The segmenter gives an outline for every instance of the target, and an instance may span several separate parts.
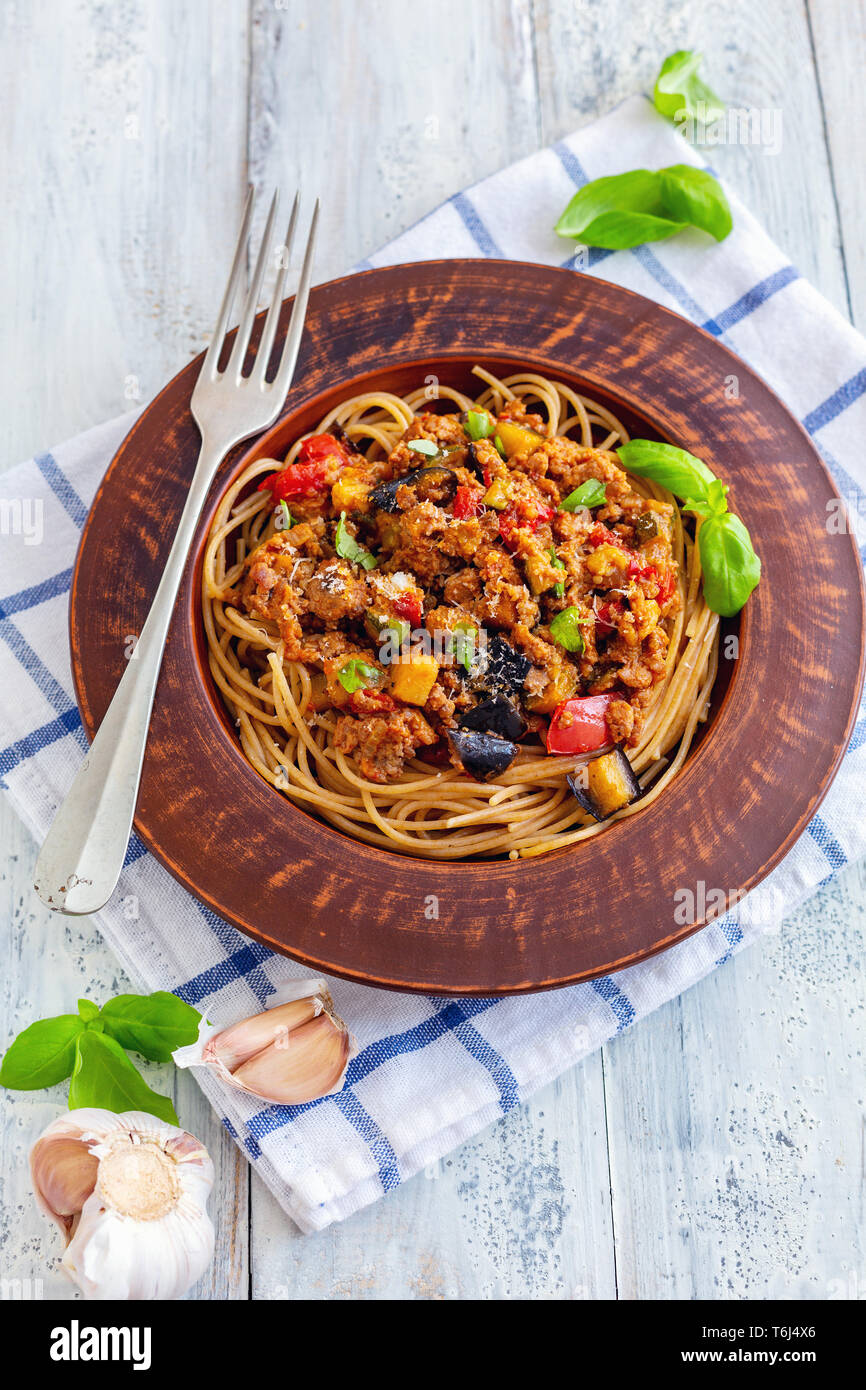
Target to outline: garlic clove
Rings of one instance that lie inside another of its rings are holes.
[[[208,1153],[193,1135],[143,1112],[116,1113],[82,1108],[57,1119],[37,1140],[30,1157],[37,1202],[61,1226],[68,1244],[60,1265],[90,1299],[144,1299],[181,1297],[201,1275],[212,1258],[214,1233],[205,1205],[215,1177]]]
[[[31,1153],[31,1170],[35,1191],[41,1207],[59,1226],[64,1235],[68,1238],[77,1216],[95,1187],[99,1161],[80,1141],[70,1137],[58,1136],[54,1138],[38,1140]]]
[[[174,1050],[173,1059],[179,1067],[205,1066],[216,1072],[224,1082],[272,1103],[299,1104],[339,1090],[355,1046],[342,1020],[334,1013],[332,999],[322,978],[285,981],[276,991],[270,1008],[223,1030],[203,1024],[197,1043]]]
[[[316,1017],[322,1010],[322,999],[316,995],[310,996],[285,1003],[237,1023],[227,1029],[212,1036],[205,1045],[202,1055],[203,1061],[217,1061],[231,1072],[270,1045]]]
[[[290,1033],[284,1043],[276,1042],[237,1068],[231,1078],[235,1085],[275,1104],[300,1104],[326,1095],[337,1089],[342,1082],[350,1056],[350,1039],[346,1026],[326,1012],[322,1013]]]

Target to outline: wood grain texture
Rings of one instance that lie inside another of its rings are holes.
[[[137,373],[145,397],[201,345],[164,325],[124,252],[119,220],[147,226],[152,265],[175,263],[161,304],[181,305],[203,334],[212,322],[249,162],[257,177],[341,187],[341,210],[320,246],[320,278],[340,273],[455,189],[608,110],[618,99],[650,86],[660,56],[683,44],[703,47],[709,79],[724,97],[783,108],[785,137],[780,157],[741,147],[715,151],[712,160],[801,269],[844,312],[847,274],[855,320],[864,327],[862,134],[866,113],[859,0],[811,0],[812,52],[803,0],[690,1],[546,0],[499,6],[486,25],[463,13],[490,6],[427,5],[420,73],[400,6],[329,5],[330,31],[313,3],[258,4],[251,19],[269,34],[291,28],[291,44],[258,43],[245,0],[150,3],[101,8],[71,0],[9,0],[0,13],[7,136],[0,147],[5,187],[12,192],[0,268],[7,331],[0,339],[4,379],[15,381],[2,417],[5,463],[126,408],[125,377]],[[510,1156],[530,1152],[514,1114],[453,1155],[433,1182],[420,1178],[351,1221],[311,1238],[299,1238],[256,1178],[251,1179],[253,1288],[257,1296],[427,1298],[455,1288],[470,1296],[570,1297],[549,1271],[574,1269],[574,1285],[610,1297],[617,1285],[647,1297],[761,1296],[795,1255],[817,1295],[863,1297],[866,1267],[849,1212],[866,1206],[862,1170],[840,1139],[862,1112],[862,1085],[849,1055],[860,1034],[858,965],[866,920],[864,871],[852,869],[813,898],[774,941],[754,949],[621,1038],[526,1106],[533,1153],[543,1160],[534,1190],[566,1188],[572,1197],[564,1221],[521,1199]],[[73,1000],[85,972],[96,986],[117,968],[94,928],[76,922],[74,943],[45,932],[44,955],[24,950],[21,924],[40,919],[31,888],[36,847],[0,797],[4,1030]],[[40,1123],[16,1100],[5,1107],[3,1268],[46,1279],[46,1298],[69,1290],[44,1267],[50,1242],[16,1161]],[[759,1122],[740,1125],[734,1150],[719,1123],[728,1070],[718,1058],[732,1044],[757,1117],[769,1088],[784,1103],[821,1058],[828,1099],[819,1129],[796,1125],[794,1155]],[[122,66],[132,54],[153,92],[171,89],[172,141],[144,137],[122,207],[115,186],[127,147],[117,136],[126,108]],[[208,285],[186,252],[184,225],[213,191],[201,251],[215,247]],[[244,1232],[230,1223],[246,1189],[216,1213],[220,1262]],[[513,24],[528,30],[536,78],[521,58],[516,86],[498,75],[514,72]],[[342,80],[329,80],[336,41],[358,75],[351,106]],[[630,1113],[637,1119],[616,1145],[610,1194],[604,1104],[615,1128]],[[753,1197],[739,1210],[723,1159],[730,1152]],[[691,1049],[715,1039],[698,1088]],[[82,161],[72,138],[86,127],[94,154]],[[197,1131],[215,1154],[222,1133],[197,1121]],[[671,1216],[700,1238],[669,1239]],[[636,1106],[654,1076],[651,1120]],[[542,1239],[549,1252],[540,1262],[522,1256]],[[439,119],[439,146],[424,135],[430,115]],[[839,1231],[840,1217],[850,1224],[828,1247],[820,1228]],[[606,1192],[614,1221],[593,1215]],[[351,138],[367,158],[343,159]],[[392,82],[400,83],[400,108],[386,96]],[[740,1017],[749,1021],[742,1048],[735,1035]],[[121,72],[106,103],[106,73]],[[167,37],[187,25],[182,50]],[[409,38],[416,68],[404,69]],[[379,167],[391,176],[383,198]],[[499,1252],[492,1276],[486,1249]]]
[[[688,936],[708,919],[703,911],[677,924],[676,892],[699,880],[738,895],[761,881],[807,825],[835,773],[860,704],[866,618],[860,560],[850,536],[830,536],[822,524],[835,489],[810,439],[782,404],[738,358],[680,316],[615,285],[524,262],[476,259],[387,268],[321,285],[310,297],[304,349],[283,420],[220,469],[203,514],[167,644],[155,702],[135,822],[140,836],[182,884],[248,935],[317,969],[388,988],[457,995],[513,993],[573,983],[640,960]],[[437,862],[380,851],[323,824],[269,788],[245,760],[209,676],[200,616],[201,554],[219,498],[244,466],[259,458],[277,458],[341,401],[375,387],[403,395],[432,376],[468,391],[476,361],[500,375],[527,367],[607,402],[629,425],[710,455],[759,546],[765,577],[741,617],[737,662],[710,729],[665,794],[593,841],[520,862]],[[182,508],[199,449],[187,402],[199,364],[192,363],[135,423],[103,480],[82,535],[73,581],[70,618],[73,677],[86,729],[92,738],[124,668],[124,633],[140,631]],[[778,715],[773,758],[766,757],[766,707]],[[740,399],[725,399],[725,375],[735,367],[743,382]],[[430,922],[423,908],[434,896],[438,920]]]

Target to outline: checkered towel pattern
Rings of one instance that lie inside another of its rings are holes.
[[[452,1149],[616,1034],[700,979],[780,920],[866,847],[861,791],[866,781],[866,722],[862,710],[850,750],[820,813],[768,881],[733,912],[664,955],[609,977],[540,997],[457,1001],[382,992],[338,980],[330,982],[337,1009],[349,1021],[359,1045],[342,1092],[298,1108],[265,1106],[206,1075],[201,1083],[226,1126],[299,1227],[310,1232],[353,1214]],[[593,251],[582,273],[598,273],[686,315],[730,346],[764,376],[811,433],[846,498],[861,552],[866,559],[866,499],[862,441],[866,434],[866,343],[803,279],[733,196],[734,230],[719,246],[697,231],[625,252]],[[129,416],[100,427],[7,473],[0,482],[12,533],[2,538],[0,596],[0,780],[23,819],[40,842],[82,758],[87,741],[72,697],[66,624],[68,593],[79,532],[101,476],[132,421]],[[592,126],[457,195],[362,264],[363,268],[445,256],[507,257],[573,267],[551,225],[576,188],[603,173],[701,160],[643,98],[632,99]],[[133,837],[117,895],[97,919],[100,929],[140,989],[172,988],[218,1023],[260,1010],[282,981],[306,972],[248,940],[186,894]],[[49,543],[37,544],[40,521]]]

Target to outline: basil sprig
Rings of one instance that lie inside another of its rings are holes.
[[[719,242],[728,235],[732,226],[730,207],[719,183],[709,172],[690,165],[680,164],[656,170],[640,169],[596,179],[585,185],[573,197],[554,227],[560,236],[575,238],[583,244],[613,250],[625,249],[669,237],[691,226],[706,231]]]
[[[700,459],[675,446],[644,440],[633,440],[616,450],[624,468],[635,475],[648,477],[666,487],[683,501],[683,508],[702,518],[697,537],[703,576],[703,593],[708,606],[722,616],[732,616],[742,608],[761,579],[761,562],[754,549],[748,531],[742,521],[728,510],[727,488]]]
[[[590,478],[584,481],[561,502],[559,509],[571,512],[575,511],[582,507],[593,508],[600,506],[606,499],[606,484],[594,478]]]
[[[158,1063],[170,1061],[173,1049],[196,1041],[200,1019],[199,1012],[171,993],[160,991],[146,996],[125,994],[108,1001],[101,1009],[91,999],[78,1000],[78,1013],[40,1020],[23,1030],[10,1045],[0,1067],[0,1085],[13,1090],[34,1090],[55,1085],[70,1077],[69,1108],[89,1106],[120,1112],[130,1109],[144,1110],[176,1125],[178,1121],[171,1099],[152,1090],[126,1054],[126,1048]]]
[[[664,60],[655,83],[654,92],[654,104],[662,114],[673,120],[681,113],[694,117],[700,114],[708,124],[719,119],[724,115],[724,109],[719,99],[711,89],[697,74],[703,56],[700,52],[691,50],[677,50]],[[699,108],[698,103],[703,103],[703,111]]]
[[[337,555],[361,566],[367,571],[377,567],[378,563],[377,559],[368,549],[361,545],[349,531],[346,525],[346,512],[342,510],[335,536],[335,547]]]

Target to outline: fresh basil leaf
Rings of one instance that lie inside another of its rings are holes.
[[[558,234],[575,238],[585,244],[614,250],[625,249],[647,242],[667,238],[692,224],[721,240],[731,229],[730,208],[719,184],[708,171],[685,165],[676,165],[656,170],[638,169],[593,180],[578,191],[570,201],[554,228]]]
[[[581,617],[580,610],[573,606],[565,609],[552,620],[549,625],[549,633],[559,645],[569,652],[581,653],[586,649],[580,626]]]
[[[86,1028],[81,1016],[70,1014],[34,1022],[18,1035],[7,1050],[0,1067],[0,1085],[15,1090],[35,1090],[54,1085],[66,1079],[72,1072],[75,1059],[76,1040]]]
[[[360,658],[352,658],[341,667],[337,674],[339,681],[346,691],[351,693],[377,685],[381,678],[380,670]]]
[[[106,1030],[123,1048],[137,1052],[151,1061],[170,1062],[175,1048],[196,1042],[201,1016],[197,1010],[170,992],[158,991],[149,995],[121,994],[107,1002],[100,1015]]]
[[[662,197],[669,216],[674,220],[692,225],[710,234],[718,241],[723,240],[732,230],[732,214],[726,197],[718,181],[706,170],[685,164],[666,167],[659,171],[662,179]]]
[[[349,533],[346,524],[346,512],[342,510],[335,536],[335,548],[338,555],[351,562],[359,564],[366,570],[370,570],[378,566],[378,560]]]
[[[435,442],[424,439],[415,439],[408,442],[407,447],[411,450],[425,455],[429,457],[435,457],[439,452],[439,447]]]
[[[78,1000],[78,1012],[81,1019],[88,1022],[98,1017],[100,1012],[99,1008],[93,1001],[86,998],[82,998]]]
[[[703,593],[709,608],[722,616],[731,616],[741,609],[761,578],[761,562],[754,550],[748,531],[740,519],[728,511],[720,515],[713,515],[703,522],[698,531],[698,544],[703,574]]]
[[[572,512],[583,507],[592,508],[600,506],[606,499],[606,485],[593,477],[584,481],[561,502],[559,509]]]
[[[724,116],[724,109],[719,99],[710,88],[697,74],[703,56],[699,51],[679,50],[669,55],[664,61],[657,77],[654,89],[654,104],[661,113],[671,119],[676,118],[681,112],[694,117],[698,115],[709,124]],[[703,109],[699,111],[698,102],[703,102]]]
[[[466,413],[465,428],[466,432],[473,441],[477,441],[492,434],[495,428],[495,423],[486,411],[475,411],[471,410]]]
[[[704,462],[686,451],[671,445],[649,440],[632,440],[616,450],[624,468],[637,476],[648,477],[666,487],[680,498],[691,498],[697,501],[706,501],[709,486],[717,479]]]
[[[685,223],[673,222],[663,201],[661,177],[657,171],[638,169],[621,174],[598,178],[585,185],[573,197],[555,225],[558,235],[572,237],[587,245],[617,250],[668,237],[683,229]]]
[[[105,1033],[84,1030],[76,1040],[76,1057],[69,1090],[69,1108],[97,1107],[120,1113],[130,1110],[142,1110],[177,1126],[178,1119],[171,1099],[153,1091],[128,1058],[119,1043]]]

